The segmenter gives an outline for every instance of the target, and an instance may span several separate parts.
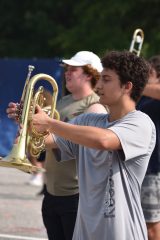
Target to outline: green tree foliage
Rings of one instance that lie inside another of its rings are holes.
[[[0,0],[0,31],[1,35],[0,40],[0,57],[43,57],[48,58],[50,57],[63,56],[67,57],[80,50],[88,50],[93,51],[101,56],[108,50],[118,50],[129,49],[133,33],[136,28],[143,28],[145,35],[142,54],[146,57],[160,53],[160,25],[159,0],[91,0],[83,0],[79,1],[71,0],[22,0]]]

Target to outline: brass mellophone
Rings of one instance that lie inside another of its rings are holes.
[[[54,78],[49,75],[41,73],[33,76],[34,77],[30,78],[32,72],[34,68],[33,66],[29,66],[28,73],[20,102],[20,106],[22,103],[22,112],[19,117],[19,123],[23,126],[20,130],[19,136],[16,143],[14,144],[12,149],[9,155],[3,158],[0,158],[0,166],[4,167],[8,167],[15,168],[28,173],[45,171],[43,169],[32,165],[28,158],[29,155],[33,157],[38,158],[41,152],[46,148],[44,143],[46,134],[41,134],[37,132],[33,129],[29,130],[30,121],[32,120],[32,116],[35,112],[35,108],[38,103],[43,109],[43,104],[45,99],[43,96],[44,89],[41,85],[34,96],[34,92],[35,84],[40,80],[44,80],[50,83],[53,91],[51,107],[47,110],[43,110],[51,117],[59,118],[59,114],[56,110],[56,105],[58,93],[58,87],[56,82]]]

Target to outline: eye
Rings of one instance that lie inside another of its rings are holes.
[[[64,67],[64,72],[67,72],[69,70],[67,66]]]
[[[101,79],[103,80],[103,82],[107,83],[108,81],[109,83],[110,79],[106,78]]]

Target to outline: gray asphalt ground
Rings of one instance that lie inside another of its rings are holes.
[[[10,240],[14,239],[19,240],[17,239],[24,240],[46,240],[47,238],[45,228],[42,221],[41,212],[41,205],[43,196],[37,196],[37,193],[40,191],[41,187],[33,186],[27,184],[31,176],[31,175],[23,172],[17,169],[8,168],[4,167],[0,167],[0,240]]]

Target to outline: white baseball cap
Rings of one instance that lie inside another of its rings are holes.
[[[95,69],[99,72],[101,72],[103,68],[101,62],[100,58],[95,54],[93,52],[87,51],[79,51],[81,52],[77,52],[71,59],[62,60],[62,62],[68,65],[75,66],[84,66],[90,64],[88,65],[92,65],[90,66]]]

